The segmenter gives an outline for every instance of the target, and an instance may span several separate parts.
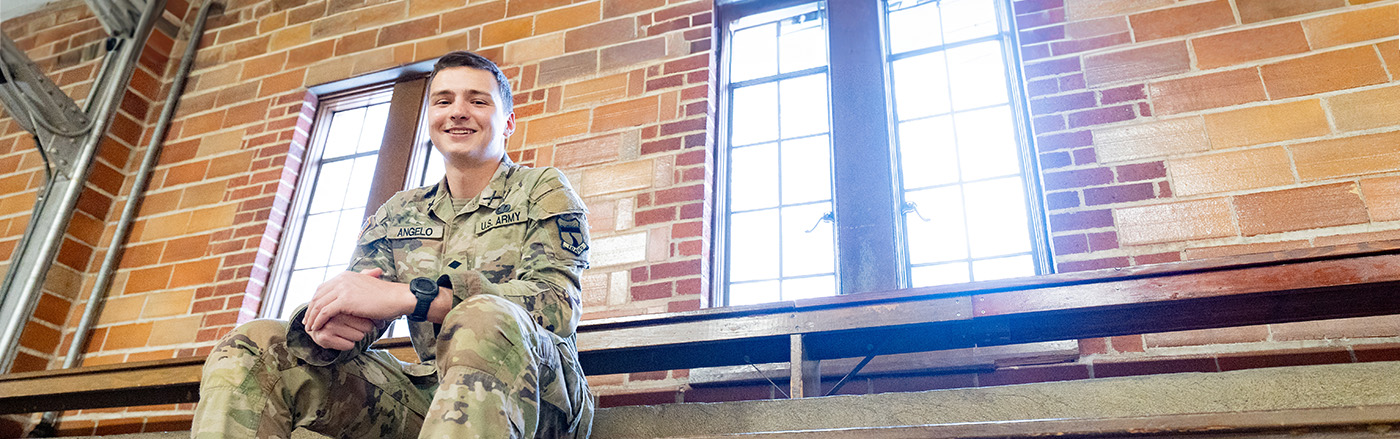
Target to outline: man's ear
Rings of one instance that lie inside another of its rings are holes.
[[[504,137],[508,138],[514,133],[515,129],[515,114],[512,110],[512,112],[508,114],[505,125]]]

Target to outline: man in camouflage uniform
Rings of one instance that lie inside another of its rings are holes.
[[[558,170],[519,167],[504,156],[504,141],[515,129],[510,86],[496,65],[475,54],[454,51],[439,60],[429,81],[428,127],[433,144],[447,159],[446,177],[437,185],[397,193],[367,221],[348,270],[320,285],[312,301],[298,310],[290,322],[256,320],[237,327],[216,346],[205,364],[193,437],[286,437],[298,426],[333,437],[587,438],[594,406],[577,359],[574,336],[580,315],[580,274],[587,264],[588,243],[585,207]],[[366,349],[393,320],[407,314],[427,319],[410,323],[411,338],[422,363],[402,364],[386,352]],[[437,285],[437,297],[415,295],[405,283],[423,276]]]

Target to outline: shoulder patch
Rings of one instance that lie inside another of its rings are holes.
[[[577,214],[566,214],[558,215],[556,219],[560,237],[561,247],[577,256],[582,256],[583,253],[588,250],[588,245],[586,237],[582,228],[582,222]]]

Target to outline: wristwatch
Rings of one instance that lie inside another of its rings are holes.
[[[436,298],[439,293],[439,288],[437,284],[429,278],[423,277],[419,277],[411,280],[409,283],[410,290],[417,299],[417,303],[413,312],[406,317],[410,322],[419,322],[426,321],[428,312],[432,303]]]

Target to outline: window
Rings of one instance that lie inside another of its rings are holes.
[[[726,286],[721,303],[739,305],[819,296],[1032,275],[1049,271],[1033,154],[1028,153],[1026,119],[1007,7],[1003,0],[861,0],[833,2],[721,2],[718,11],[722,28],[720,107],[719,193],[725,194],[717,223],[721,238],[716,284]]]
[[[364,220],[393,193],[422,182],[428,165],[427,146],[416,137],[424,96],[424,79],[416,79],[400,83],[361,88],[345,93],[329,94],[320,101],[300,177],[270,281],[263,311],[265,317],[288,319],[299,305],[308,302],[320,283],[344,270],[349,262]],[[407,335],[406,325],[400,320],[385,336]]]

